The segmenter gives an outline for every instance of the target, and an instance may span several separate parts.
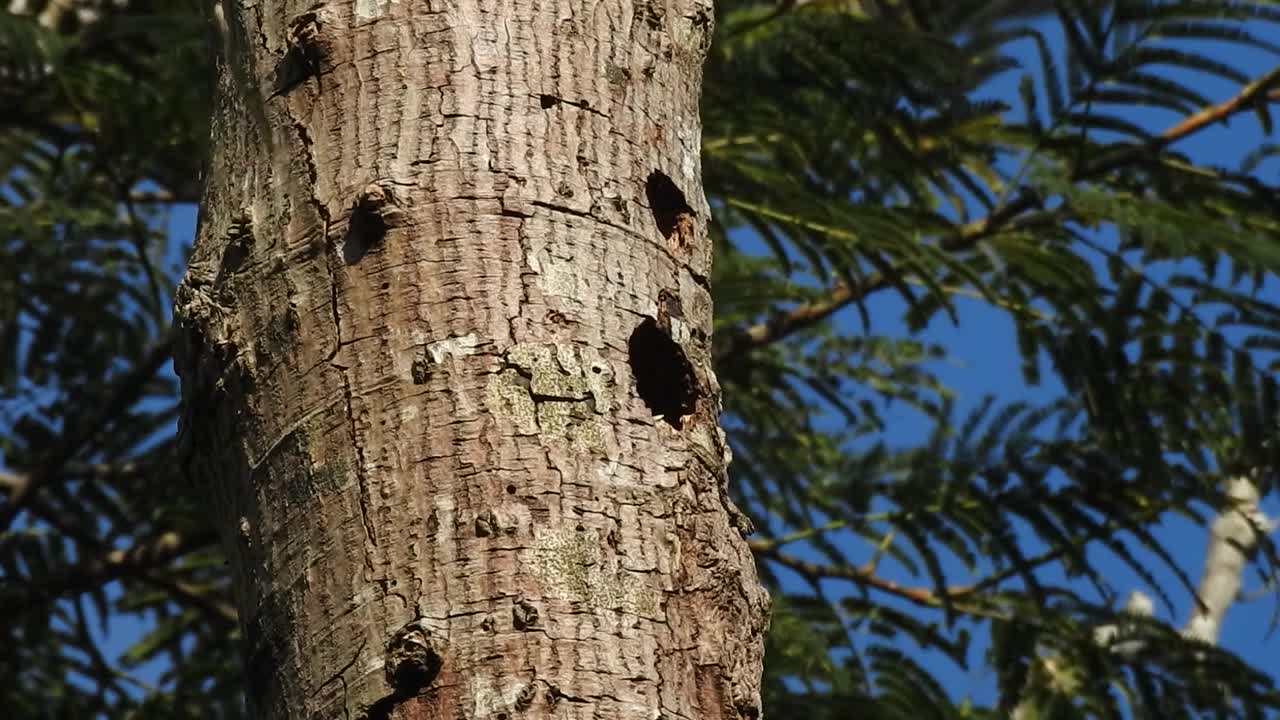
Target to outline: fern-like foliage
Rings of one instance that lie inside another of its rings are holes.
[[[0,458],[5,502],[0,505],[0,612],[6,619],[0,642],[6,715],[14,717],[225,717],[240,712],[234,612],[228,601],[228,579],[206,515],[185,486],[172,460],[177,383],[169,369],[168,327],[171,298],[184,258],[165,227],[175,206],[196,200],[210,117],[208,29],[198,2],[21,3],[30,13],[0,15]],[[118,627],[144,629],[136,643],[122,645]]]
[[[778,600],[771,646],[769,710],[789,716],[797,706],[814,717],[1259,717],[1280,707],[1272,679],[1220,650],[1187,642],[1165,622],[1143,623],[1145,653],[1121,658],[1093,641],[1092,628],[1114,619],[1106,604],[1123,592],[1101,568],[1122,564],[1156,596],[1174,626],[1195,600],[1198,569],[1173,556],[1157,528],[1173,514],[1205,523],[1221,505],[1224,479],[1251,474],[1269,491],[1276,454],[1275,324],[1263,288],[1277,268],[1277,191],[1258,171],[1275,146],[1263,145],[1235,168],[1206,165],[1178,152],[1175,143],[1218,122],[1253,123],[1269,134],[1280,72],[1252,78],[1223,58],[1223,47],[1248,48],[1277,61],[1280,8],[1271,3],[722,2],[704,100],[706,177],[719,223],[719,294],[721,370],[735,456],[734,486],[765,532],[752,543]],[[943,350],[883,335],[885,307],[913,329],[963,318],[962,303],[1001,313],[1015,329],[1025,382],[1059,396],[1036,405],[991,399],[961,413],[931,369]],[[925,666],[903,647],[930,648],[960,671],[995,676],[999,697],[989,708],[935,689]],[[889,445],[881,409],[891,403],[914,406],[935,428],[917,448]],[[1200,91],[1207,76],[1228,93]]]

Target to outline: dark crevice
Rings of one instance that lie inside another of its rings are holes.
[[[389,678],[392,685],[399,692],[403,694],[410,694],[415,693],[430,683],[438,673],[442,664],[442,659],[435,652],[427,650],[420,650],[416,656],[404,658],[394,665],[394,670]]]
[[[313,54],[300,47],[291,47],[282,58],[275,68],[272,92],[268,99],[283,96],[300,86],[309,78],[317,74],[317,67],[318,61]]]
[[[667,240],[672,251],[683,254],[692,242],[696,215],[682,192],[669,177],[657,170],[649,175],[646,184],[646,196],[656,224],[663,237]]]
[[[267,100],[287,94],[313,76],[319,78],[324,52],[319,43],[318,15],[313,12],[303,14],[293,21],[286,53],[275,66],[271,96]]]
[[[222,257],[221,268],[222,274],[234,274],[240,270],[249,256],[249,250],[246,243],[233,241],[226,246]]]
[[[547,688],[546,695],[549,704],[554,706],[557,703],[563,701],[573,703],[588,704],[590,700],[566,694],[556,686],[551,685]]]
[[[652,319],[645,319],[633,332],[629,341],[629,360],[639,396],[652,413],[677,429],[681,428],[682,418],[694,412],[697,396],[697,386],[692,366],[682,348]]]
[[[360,200],[352,211],[343,247],[344,261],[349,265],[357,264],[371,250],[381,244],[386,234],[386,222],[378,206],[374,203]]]
[[[591,112],[604,117],[608,117],[607,114],[593,108],[588,100],[572,100],[548,94],[539,94],[539,101],[541,109],[546,110],[553,108],[561,104],[569,105],[584,111]]]
[[[366,708],[364,717],[368,720],[389,720],[392,716],[392,712],[401,702],[415,696],[411,693],[405,693],[396,691],[377,700]]]
[[[222,255],[218,279],[221,280],[224,276],[237,273],[241,270],[251,254],[251,248],[254,243],[251,221],[245,215],[234,219],[229,230],[227,244]]]

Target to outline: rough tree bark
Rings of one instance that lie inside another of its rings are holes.
[[[184,410],[179,442],[187,475],[209,495],[237,583],[251,711],[264,718],[753,718],[760,714],[759,685],[767,602],[741,534],[747,526],[724,492],[727,449],[718,425],[719,388],[710,368],[709,211],[700,181],[698,100],[713,11],[705,0],[263,0],[231,0],[222,7],[232,53],[220,69],[212,154],[193,259],[176,301]]]

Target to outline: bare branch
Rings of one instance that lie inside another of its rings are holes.
[[[1253,482],[1246,478],[1237,478],[1230,482],[1227,489],[1228,506],[1223,508],[1211,526],[1202,575],[1193,612],[1183,631],[1186,636],[1216,645],[1224,615],[1239,596],[1245,564],[1263,534],[1270,531],[1272,524],[1259,507],[1259,493]]]
[[[749,541],[749,546],[755,554],[773,561],[808,578],[829,578],[850,580],[910,601],[916,604],[932,607],[940,607],[943,603],[942,598],[926,588],[906,587],[894,582],[876,576],[874,566],[855,567],[823,565],[803,560],[780,550],[772,543],[757,541]]]

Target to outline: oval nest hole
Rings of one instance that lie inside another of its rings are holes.
[[[629,363],[634,376],[638,395],[653,414],[677,429],[681,428],[682,418],[693,413],[697,397],[697,387],[692,366],[682,348],[652,319],[645,319],[633,332],[629,341]]]
[[[646,180],[646,196],[656,224],[674,254],[685,254],[694,240],[696,215],[678,186],[666,175],[658,171],[653,171]]]

